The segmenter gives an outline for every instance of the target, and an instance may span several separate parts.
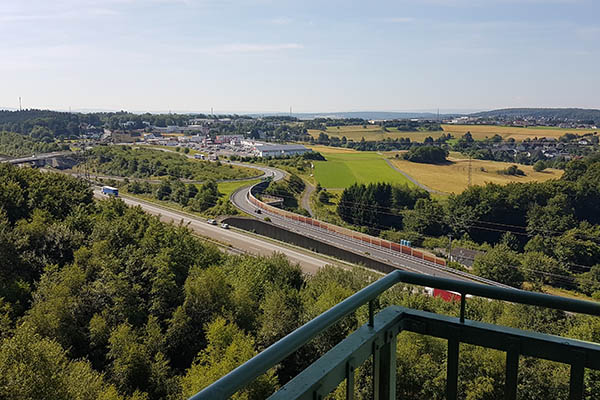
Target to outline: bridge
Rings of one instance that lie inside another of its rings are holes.
[[[190,398],[190,400],[212,400],[227,399],[333,325],[365,304],[369,305],[369,320],[272,395],[268,399],[291,399],[322,400],[342,383],[346,382],[346,399],[355,399],[355,370],[368,359],[372,360],[371,376],[373,384],[373,399],[396,399],[396,380],[403,378],[396,376],[397,335],[405,331],[445,339],[447,344],[446,399],[456,400],[458,392],[459,344],[463,343],[506,352],[504,399],[516,399],[520,356],[539,358],[570,365],[570,400],[581,400],[584,395],[584,372],[586,368],[600,371],[600,344],[585,342],[552,335],[501,326],[465,319],[467,296],[471,296],[562,310],[569,312],[600,316],[600,303],[584,301],[525,291],[401,271],[394,271],[363,289],[307,323]],[[376,313],[375,302],[380,294],[398,283],[402,283],[452,291],[460,293],[460,315],[453,317],[392,305]]]
[[[59,159],[76,154],[71,151],[61,151],[59,152],[55,152],[33,155],[25,157],[16,158],[12,158],[1,160],[0,162],[5,163],[16,165],[22,165],[43,166],[47,165],[48,162],[55,159]]]

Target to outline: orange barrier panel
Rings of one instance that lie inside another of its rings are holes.
[[[248,196],[251,203],[262,209],[267,210],[275,214],[292,220],[309,224],[313,226],[320,227],[332,232],[340,234],[349,238],[362,241],[362,242],[371,243],[387,249],[390,249],[425,260],[432,263],[444,266],[446,265],[446,261],[442,259],[424,254],[423,252],[415,250],[409,247],[400,245],[396,243],[384,240],[368,235],[358,235],[355,231],[335,225],[329,224],[310,218],[301,216],[269,205],[259,200],[250,192]]]

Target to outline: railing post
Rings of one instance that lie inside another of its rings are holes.
[[[380,387],[378,400],[396,400],[396,373],[397,366],[396,353],[397,343],[396,336],[392,330],[390,330],[385,333],[385,343],[381,348],[380,353],[380,378],[379,383]]]
[[[354,359],[352,358],[346,363],[346,400],[354,400],[355,386],[355,370]]]
[[[448,340],[447,363],[447,376],[446,399],[449,400],[456,400],[458,389],[458,376],[459,354],[459,333],[457,330],[453,330],[451,335]]]
[[[368,304],[369,314],[369,323],[368,321],[369,327],[373,327],[374,325],[375,304],[374,300],[370,300]]]
[[[575,361],[571,364],[570,377],[570,391],[569,400],[582,400],[584,392],[584,376],[585,354],[576,351],[576,356]]]
[[[510,344],[506,354],[506,369],[505,392],[505,400],[516,400],[517,396],[518,375],[519,353],[519,343],[515,342]]]
[[[466,299],[466,295],[465,293],[461,293],[460,315],[460,322],[463,323],[464,323],[465,317]]]
[[[372,345],[372,374],[373,396],[373,400],[378,400],[380,396],[381,368],[380,362],[381,356],[381,351],[380,353],[381,346],[377,338]]]

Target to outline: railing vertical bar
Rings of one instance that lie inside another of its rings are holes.
[[[369,312],[369,326],[372,327],[374,326],[374,322],[375,306],[374,300],[370,300],[368,304]]]
[[[465,317],[466,299],[466,295],[465,293],[461,293],[460,315],[460,322],[463,323],[464,323]]]
[[[447,370],[446,396],[447,400],[456,400],[457,396],[458,388],[458,374],[459,352],[459,341],[456,334],[456,336],[448,340]]]
[[[570,378],[570,391],[569,400],[582,400],[584,392],[584,369],[585,355],[578,353],[575,362],[571,363]]]
[[[517,396],[518,374],[519,357],[518,344],[512,344],[506,354],[506,369],[505,392],[505,400],[516,400]]]
[[[378,400],[396,400],[396,373],[397,367],[396,352],[397,342],[396,337],[392,331],[387,331],[385,338],[385,343],[382,347],[380,361],[381,365],[380,370],[380,388]]]
[[[380,351],[381,347],[377,339],[373,342],[372,355],[372,375],[373,395],[373,399],[376,400],[380,399],[381,368],[381,364],[380,360],[381,356],[381,352]]]
[[[354,400],[355,386],[355,368],[353,359],[350,359],[346,365],[346,400]]]

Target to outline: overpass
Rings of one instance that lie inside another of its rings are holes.
[[[48,161],[53,159],[57,159],[66,157],[76,154],[71,151],[61,151],[59,152],[55,152],[39,154],[35,154],[30,156],[25,157],[13,158],[5,159],[0,161],[2,163],[6,163],[16,165],[23,165],[42,166],[47,165]]]

